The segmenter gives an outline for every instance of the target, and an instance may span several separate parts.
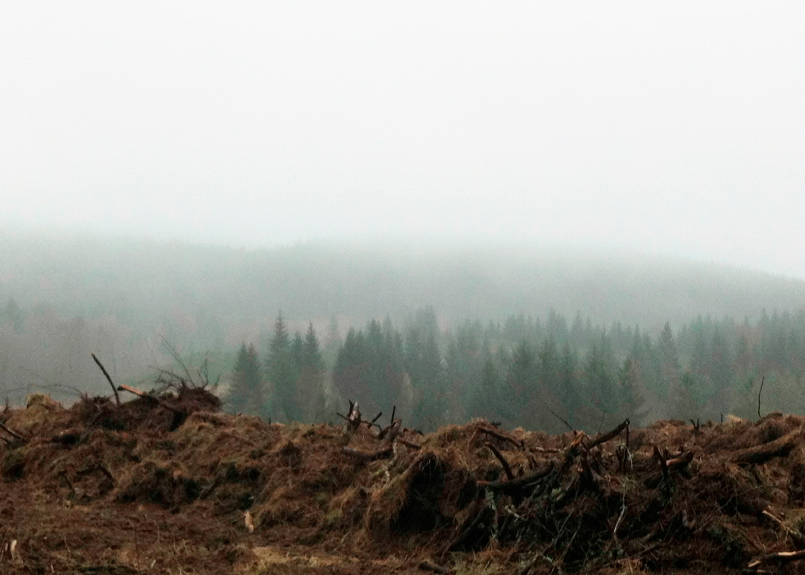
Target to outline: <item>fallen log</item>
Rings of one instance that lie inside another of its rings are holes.
[[[797,444],[797,440],[801,437],[801,431],[797,430],[778,439],[761,445],[736,451],[733,454],[731,458],[734,463],[741,464],[761,464],[777,457],[787,457]]]

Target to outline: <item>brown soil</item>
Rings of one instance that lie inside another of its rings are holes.
[[[198,390],[185,390],[157,401],[142,397],[118,406],[107,400],[85,399],[68,409],[44,397],[0,414],[0,423],[23,439],[0,429],[0,573],[200,573],[411,574],[437,571],[460,574],[595,572],[600,573],[689,572],[805,572],[805,561],[776,554],[805,548],[805,418],[772,414],[756,423],[741,421],[695,427],[678,422],[658,422],[646,429],[624,429],[612,437],[500,430],[481,419],[423,436],[404,430],[393,443],[378,438],[377,428],[267,424],[258,418],[217,413],[218,404]],[[512,479],[504,473],[501,458],[512,468]]]

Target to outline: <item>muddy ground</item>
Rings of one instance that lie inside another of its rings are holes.
[[[805,549],[805,418],[771,413],[760,420],[699,425],[669,420],[638,430],[624,424],[608,433],[588,436],[571,431],[561,435],[498,428],[483,419],[423,436],[386,420],[349,426],[268,424],[255,417],[222,414],[214,398],[202,390],[185,389],[159,398],[137,398],[117,406],[113,400],[85,398],[68,409],[44,396],[31,397],[27,408],[7,409],[0,414],[0,573],[201,574],[224,573],[382,574],[445,573],[620,573],[805,572],[798,550]]]

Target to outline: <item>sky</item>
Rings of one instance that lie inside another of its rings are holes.
[[[782,2],[362,2],[116,2],[8,2],[0,6],[0,225],[252,247],[282,245],[316,239],[498,240],[621,249],[702,259],[805,278],[805,33],[805,2]]]

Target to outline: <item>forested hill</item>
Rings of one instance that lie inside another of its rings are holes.
[[[7,232],[0,235],[0,302],[13,298],[27,309],[43,302],[63,316],[79,315],[88,319],[113,315],[136,331],[149,330],[180,310],[198,323],[225,325],[263,319],[270,322],[280,309],[289,320],[324,322],[335,315],[359,326],[372,317],[404,318],[421,306],[433,306],[442,320],[451,323],[465,319],[500,320],[517,313],[543,315],[551,309],[572,318],[577,312],[605,325],[615,321],[657,330],[667,321],[678,326],[698,314],[757,319],[763,310],[795,311],[805,306],[805,281],[724,266],[663,257],[607,254],[520,245],[464,245],[308,243],[270,249],[250,250],[176,243],[56,237]]]

